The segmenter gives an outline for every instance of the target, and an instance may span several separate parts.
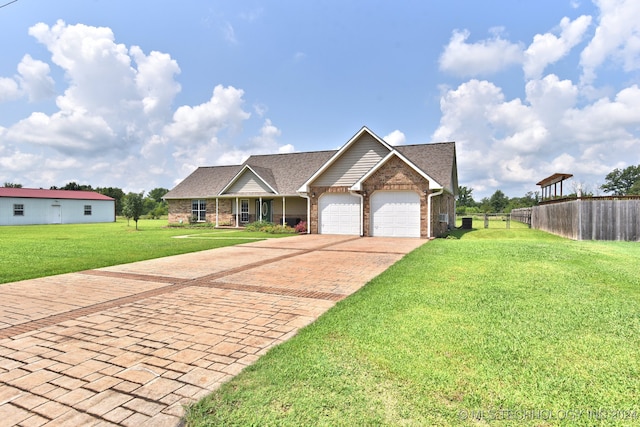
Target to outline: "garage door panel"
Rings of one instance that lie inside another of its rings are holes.
[[[360,235],[360,198],[351,194],[341,193],[329,193],[320,197],[319,202],[319,220],[320,228],[319,232],[322,234],[335,234]]]
[[[371,200],[372,236],[398,237],[420,237],[420,196],[416,193],[412,191],[381,191],[373,194]]]

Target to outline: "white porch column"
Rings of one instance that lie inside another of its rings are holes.
[[[285,219],[286,215],[285,201],[285,197],[283,195],[282,202],[282,208],[283,212],[282,215],[282,224],[284,227],[286,223]]]
[[[219,213],[219,209],[218,198],[216,198],[216,212],[215,227],[218,227],[219,223],[219,219],[218,217]]]
[[[256,220],[262,221],[263,216],[262,201],[262,197],[259,197],[259,218]],[[257,213],[258,215],[258,212]]]
[[[239,228],[239,199],[240,198],[236,197],[236,212],[235,216],[236,228]]]

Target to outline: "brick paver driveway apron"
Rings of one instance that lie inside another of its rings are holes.
[[[305,235],[264,241],[100,269],[0,285],[0,425],[77,425],[176,426],[183,415],[183,406],[203,397],[256,360],[271,347],[286,340],[342,299],[351,294],[426,240],[412,239],[363,238],[350,236]]]

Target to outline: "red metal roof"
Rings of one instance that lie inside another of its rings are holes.
[[[96,192],[90,191],[53,190],[22,188],[14,188],[0,187],[0,197],[25,198],[35,198],[58,199],[71,199],[94,200],[114,200],[114,199]]]

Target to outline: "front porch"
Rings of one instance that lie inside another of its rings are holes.
[[[240,228],[250,223],[260,220],[293,227],[303,221],[307,221],[307,200],[298,196],[247,196],[235,196],[217,197],[199,200],[183,200],[169,201],[169,222],[178,223],[211,223],[217,228]]]

